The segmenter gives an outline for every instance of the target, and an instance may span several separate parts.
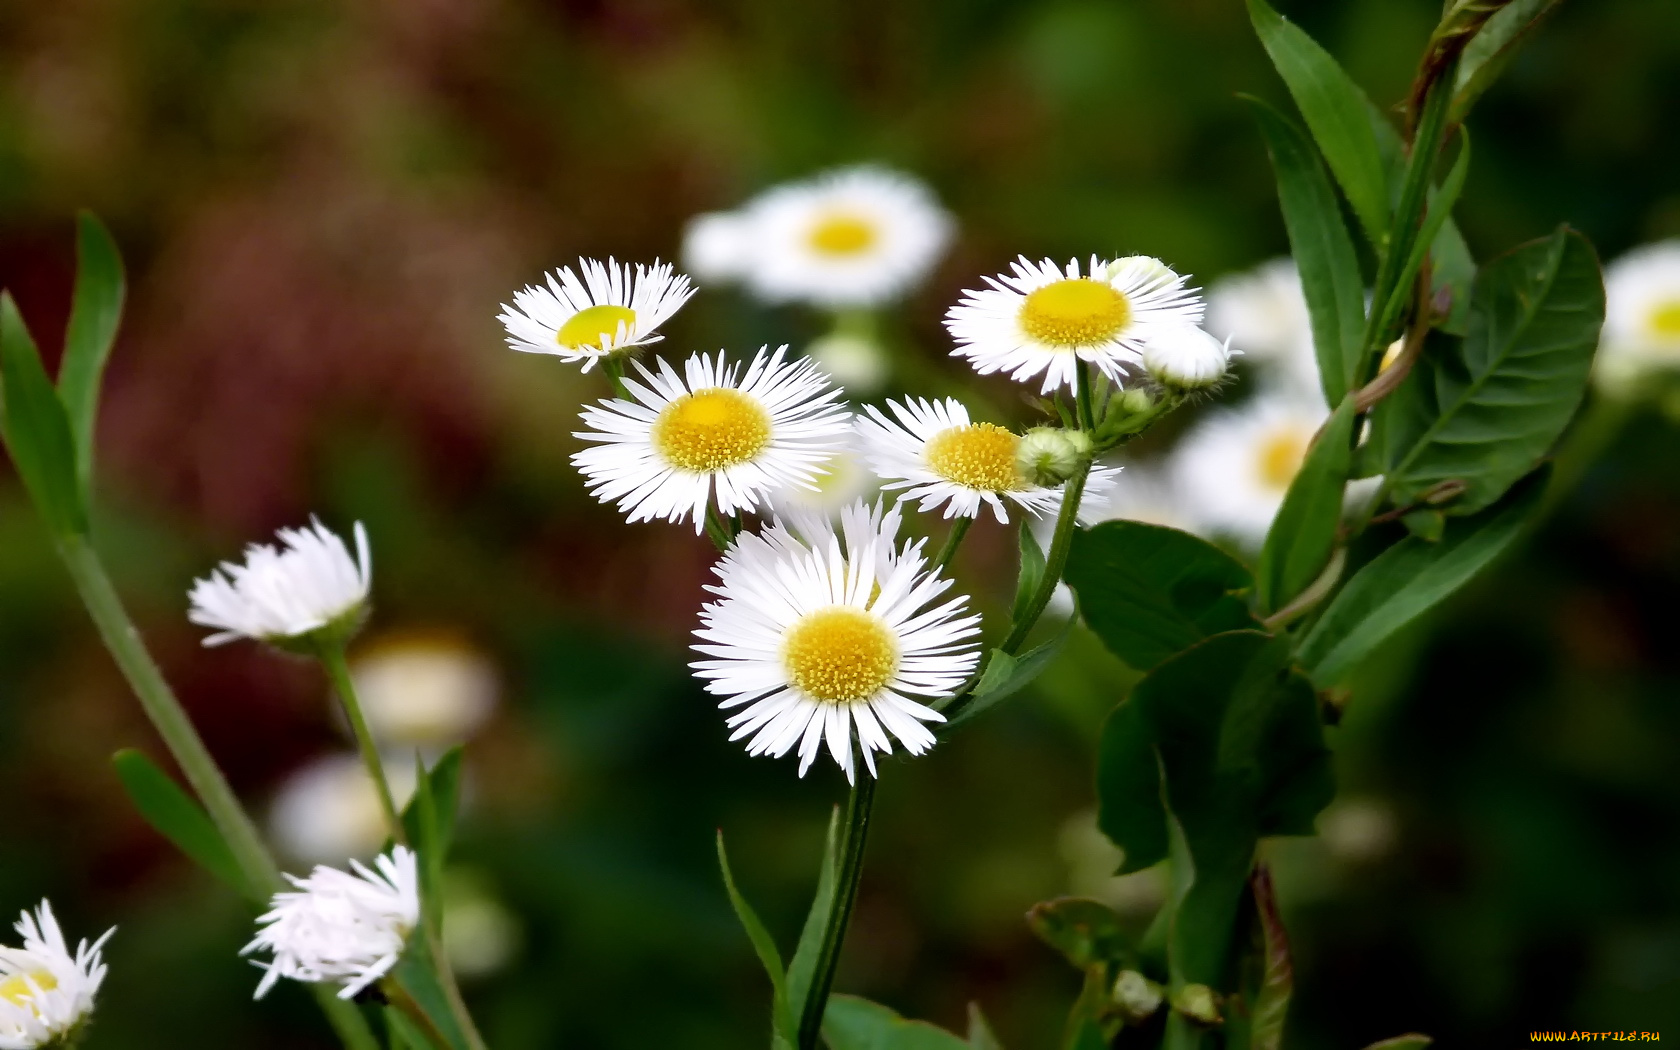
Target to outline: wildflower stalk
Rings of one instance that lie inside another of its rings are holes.
[[[798,1050],[816,1050],[840,952],[856,900],[877,782],[874,776],[859,772],[849,794],[836,875],[836,890],[831,905],[809,991],[803,1007],[798,1030]]]
[[[351,727],[362,760],[375,787],[384,819],[391,838],[395,843],[407,845],[406,830],[392,794],[379,751],[366,721],[348,666],[343,642],[334,640],[320,646],[317,656],[327,673]]]
[[[960,545],[973,523],[973,517],[961,516],[955,519],[943,544],[932,565],[935,570],[947,568],[954,557]]]
[[[234,857],[253,895],[264,897],[282,888],[279,868],[143,642],[98,557],[83,533],[58,536],[58,550],[77,590],[106,647]],[[355,1005],[339,999],[325,985],[313,985],[312,991],[343,1045],[350,1050],[378,1050],[378,1043]]]

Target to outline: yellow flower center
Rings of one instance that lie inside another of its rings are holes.
[[[772,431],[770,415],[757,401],[736,390],[725,388],[711,388],[684,395],[667,406],[653,423],[652,438],[655,449],[669,464],[683,470],[700,473],[711,472],[750,461],[769,443]]]
[[[30,987],[29,980],[33,979],[35,986],[44,992],[55,989],[59,983],[51,973],[43,970],[31,972],[27,974],[14,974],[0,981],[0,998],[19,1006],[30,1005],[36,991]]]
[[[875,245],[878,235],[875,224],[855,215],[839,212],[823,217],[810,231],[809,244],[819,254],[834,256],[852,256],[866,251]]]
[[[1258,449],[1257,470],[1262,481],[1268,488],[1287,489],[1300,469],[1311,441],[1312,434],[1301,428],[1293,426],[1279,429],[1263,438]]]
[[[1661,302],[1651,313],[1649,323],[1654,333],[1668,339],[1680,339],[1680,297]]]
[[[1063,347],[1089,346],[1109,339],[1126,327],[1132,316],[1131,304],[1125,296],[1106,283],[1084,278],[1060,280],[1029,293],[1020,310],[1019,321],[1026,334],[1042,343]]]
[[[890,681],[897,669],[899,656],[895,637],[877,618],[867,612],[850,606],[834,606],[805,615],[788,633],[783,648],[783,660],[792,684],[810,697],[823,702],[839,704],[868,700]]]
[[[988,423],[975,423],[942,430],[927,442],[925,454],[929,467],[946,479],[968,488],[993,491],[1014,491],[1026,487],[1026,482],[1019,472],[1016,461],[1020,438],[1006,428]]]
[[[616,335],[621,322],[625,325],[627,331],[634,326],[636,319],[635,311],[627,307],[615,305],[596,305],[580,310],[558,330],[556,339],[559,345],[572,349],[603,348]]]

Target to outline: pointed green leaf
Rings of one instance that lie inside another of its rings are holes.
[[[999,649],[993,649],[981,678],[975,687],[972,700],[938,730],[942,735],[989,710],[1026,687],[1054,662],[1070,635],[1077,616],[1068,618],[1052,637],[1020,656],[1012,656]]]
[[[1340,404],[1356,379],[1362,354],[1365,323],[1365,286],[1354,245],[1343,220],[1341,208],[1318,153],[1308,137],[1290,120],[1262,101],[1248,97],[1270,156],[1278,186],[1280,204],[1307,306],[1322,385],[1328,404]]]
[[[423,932],[415,931],[410,937],[406,948],[390,976],[423,1014],[430,1026],[446,1043],[438,1050],[470,1050],[470,1044],[451,1007],[449,998],[440,981]]]
[[[1596,255],[1582,235],[1562,227],[1553,236],[1525,245],[1484,265],[1474,285],[1468,335],[1437,354],[1425,351],[1410,375],[1379,408],[1375,433],[1381,437],[1391,494],[1399,506],[1416,502],[1442,483],[1463,482],[1463,495],[1442,509],[1451,514],[1471,514],[1492,504],[1549,451],[1582,399],[1604,315],[1604,292]]]
[[[1359,412],[1355,397],[1349,396],[1340,403],[1304,459],[1268,532],[1256,573],[1258,606],[1266,612],[1275,611],[1305,590],[1325,568],[1334,550],[1342,512],[1344,491],[1351,468],[1353,429]]]
[[[719,829],[717,837],[717,851],[720,870],[731,904],[772,984],[772,1031],[779,1037],[791,1041],[795,1038],[795,1027],[789,1007],[785,975],[780,955],[772,937],[754,910],[737,888],[729,864],[722,833]]]
[[[416,793],[406,806],[402,814],[405,830],[411,841],[417,842],[429,840],[434,845],[440,860],[445,859],[452,844],[459,806],[463,752],[460,745],[449,749],[427,772],[422,764],[418,770]]]
[[[253,893],[244,877],[232,852],[205,811],[171,778],[161,770],[145,755],[137,750],[125,749],[114,754],[112,762],[126,792],[144,819],[192,861],[243,895],[265,901],[266,895]]]
[[[1261,42],[1290,91],[1318,145],[1372,244],[1381,247],[1388,229],[1389,200],[1385,168],[1367,116],[1369,104],[1363,91],[1350,79],[1328,52],[1263,0],[1248,0],[1249,15]]]
[[[824,1018],[822,1033],[830,1050],[972,1050],[971,1045],[955,1035],[924,1022],[906,1020],[888,1008],[854,996],[834,995],[830,1000]]]
[[[1325,689],[1339,683],[1371,652],[1407,624],[1463,586],[1515,541],[1540,503],[1549,471],[1542,470],[1524,481],[1501,504],[1478,515],[1448,521],[1438,542],[1410,536],[1384,551],[1352,576],[1301,643],[1297,658],[1315,682]]]
[[[1557,7],[1561,0],[1513,0],[1490,17],[1465,48],[1457,75],[1452,117],[1453,121],[1462,121],[1478,98],[1504,71],[1522,45]]]
[[[1020,556],[1017,588],[1011,611],[1012,622],[1019,621],[1035,595],[1045,569],[1045,554],[1024,517],[1017,529]]]
[[[1412,293],[1412,287],[1426,257],[1432,253],[1439,253],[1441,246],[1437,243],[1461,192],[1468,168],[1470,156],[1469,138],[1466,132],[1461,134],[1462,146],[1445,180],[1429,200],[1425,220],[1417,237],[1412,244],[1407,258],[1398,275],[1394,292],[1385,306],[1379,324],[1387,325],[1397,318]]]
[[[1369,1045],[1365,1050],[1422,1050],[1434,1042],[1433,1037],[1415,1033],[1403,1035],[1389,1038]]]
[[[1095,900],[1072,897],[1063,897],[1035,904],[1027,913],[1027,925],[1040,939],[1063,955],[1075,968],[1083,970],[1094,965],[1128,962],[1134,957],[1132,942],[1119,915],[1107,905]]]
[[[390,1050],[436,1050],[434,1043],[417,1024],[393,1006],[387,1006],[384,1010],[384,1016],[387,1028]]]
[[[78,264],[71,312],[66,332],[64,356],[59,369],[58,390],[67,413],[76,454],[77,478],[85,502],[89,498],[94,450],[94,435],[102,375],[116,336],[124,301],[124,271],[118,248],[98,218],[85,211],[78,216]]]
[[[75,454],[64,406],[47,376],[34,342],[9,292],[0,294],[0,411],[0,429],[15,466],[38,512],[53,531],[64,536],[86,532],[86,514],[76,477]]]
[[[1143,671],[1215,633],[1257,626],[1244,596],[1254,583],[1248,570],[1231,556],[1203,540],[1179,530],[1132,521],[1112,521],[1074,532],[1064,579],[1076,593],[1085,622],[1117,656],[1133,667]]]
[[[834,896],[837,875],[840,810],[837,805],[832,811],[825,838],[824,851],[816,889],[794,954],[787,968],[787,994],[790,1017],[801,1017],[808,997]]]
[[[971,1050],[1004,1050],[1003,1045],[993,1031],[977,1003],[970,1001],[968,1011],[968,1043]]]

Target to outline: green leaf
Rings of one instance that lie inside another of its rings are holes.
[[[1011,622],[1018,622],[1032,601],[1043,575],[1046,565],[1045,555],[1024,517],[1017,531],[1020,555],[1018,583],[1011,611]]]
[[[1442,353],[1424,352],[1410,375],[1378,409],[1376,433],[1381,438],[1391,495],[1398,506],[1416,502],[1441,483],[1463,482],[1463,495],[1444,510],[1451,514],[1471,514],[1492,504],[1549,451],[1583,397],[1604,312],[1604,290],[1595,253],[1582,235],[1562,227],[1553,236],[1524,246],[1489,262],[1478,275],[1473,291],[1468,335]]]
[[[772,984],[772,1024],[775,1035],[791,1043],[797,1036],[790,1010],[783,967],[780,955],[772,937],[754,910],[737,888],[729,864],[722,833],[719,829],[717,837],[717,851],[720,870],[731,904]]]
[[[1350,395],[1341,402],[1313,444],[1291,484],[1269,530],[1256,571],[1258,606],[1268,613],[1288,603],[1310,585],[1330,562],[1342,514],[1345,485],[1351,469],[1353,430],[1358,414],[1356,399]]]
[[[1315,147],[1295,124],[1272,107],[1257,99],[1249,97],[1276,175],[1281,209],[1307,304],[1321,381],[1328,404],[1340,404],[1356,379],[1362,354],[1365,322],[1364,283],[1353,241],[1344,223],[1340,204]]]
[[[1269,868],[1262,863],[1254,869],[1251,884],[1261,934],[1262,964],[1260,983],[1249,1011],[1250,1036],[1247,1050],[1281,1050],[1288,1005],[1293,993],[1293,967],[1287,934],[1282,921]]]
[[[384,1012],[391,1050],[435,1050],[434,1043],[418,1025],[395,1007],[386,1006]]]
[[[1070,1050],[1107,1050],[1110,1046],[1110,1041],[1104,1034],[1099,1024],[1092,1019],[1085,1019],[1075,1033],[1070,1045]]]
[[[418,854],[423,904],[434,929],[442,929],[443,871],[451,844],[458,805],[462,750],[458,745],[445,753],[431,770],[427,770],[419,754],[415,755],[416,790],[401,814],[407,840]]]
[[[407,946],[390,976],[426,1018],[431,1027],[446,1043],[440,1050],[469,1050],[469,1042],[456,1019],[447,994],[440,981],[423,933],[417,931],[411,935]]]
[[[1133,667],[1144,671],[1213,634],[1257,626],[1244,595],[1254,585],[1249,571],[1231,556],[1203,540],[1177,529],[1131,521],[1112,521],[1074,532],[1064,579],[1076,593],[1085,622],[1117,656]]]
[[[1479,515],[1447,521],[1440,540],[1432,542],[1412,535],[1391,546],[1353,575],[1302,641],[1296,658],[1316,683],[1325,689],[1338,683],[1368,655],[1401,628],[1463,586],[1516,539],[1540,502],[1549,470],[1540,470],[1515,489],[1507,500]]]
[[[1557,8],[1560,0],[1513,0],[1490,17],[1464,49],[1456,80],[1456,90],[1451,113],[1453,121],[1462,121],[1478,98],[1506,69],[1520,47],[1539,27],[1548,15]]]
[[[977,1003],[970,1002],[968,1010],[968,1043],[972,1050],[1004,1050],[1002,1043],[996,1036]]]
[[[76,477],[75,454],[65,408],[46,373],[34,343],[10,293],[0,294],[0,410],[0,429],[15,466],[38,512],[53,531],[64,536],[86,532],[86,514]]]
[[[1422,1050],[1434,1042],[1433,1037],[1416,1033],[1411,1033],[1386,1039],[1369,1045],[1365,1050]]]
[[[973,698],[960,712],[938,729],[941,734],[970,721],[1026,687],[1054,662],[1070,635],[1078,616],[1071,616],[1049,640],[1019,656],[1012,656],[999,649],[993,649],[981,677],[974,690]]]
[[[114,754],[112,762],[126,792],[144,819],[187,857],[241,894],[256,900],[266,900],[266,894],[253,892],[243,875],[232,852],[204,810],[171,778],[161,770],[145,755],[137,750],[125,749]]]
[[[1428,202],[1425,220],[1398,275],[1394,292],[1383,310],[1382,321],[1385,325],[1399,316],[1406,300],[1411,297],[1414,280],[1429,253],[1442,251],[1438,241],[1461,192],[1467,172],[1470,155],[1469,137],[1466,131],[1462,136],[1462,146],[1445,180]],[[1445,249],[1449,254],[1456,248],[1449,244]]]
[[[786,978],[789,1017],[801,1018],[813,978],[835,892],[838,858],[837,853],[841,815],[839,807],[834,807],[825,837],[824,851],[816,889],[794,954],[788,966]]]
[[[1387,230],[1389,212],[1387,179],[1382,157],[1367,116],[1369,104],[1363,91],[1350,79],[1328,52],[1263,0],[1248,0],[1249,15],[1261,42],[1290,91],[1318,145],[1372,244],[1381,249]]]
[[[117,246],[97,217],[85,211],[78,216],[78,265],[63,358],[59,370],[58,391],[66,410],[75,449],[78,482],[84,503],[89,501],[94,450],[94,434],[102,375],[116,336],[124,301],[124,269]]]
[[[1027,925],[1040,939],[1063,955],[1072,965],[1081,970],[1097,965],[1131,960],[1134,954],[1131,941],[1118,914],[1101,902],[1084,898],[1064,897],[1035,904],[1027,913]]]
[[[830,1050],[973,1050],[971,1044],[953,1034],[925,1022],[906,1020],[889,1008],[853,996],[834,995],[830,999],[825,1015],[822,1032]]]

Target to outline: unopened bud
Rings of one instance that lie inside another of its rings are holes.
[[[1142,352],[1143,366],[1157,382],[1171,391],[1188,391],[1207,388],[1221,381],[1229,370],[1230,352],[1228,342],[1222,342],[1199,328],[1185,326],[1172,331],[1161,333],[1146,344]]]
[[[1155,398],[1149,391],[1138,387],[1133,387],[1124,391],[1118,399],[1118,407],[1121,413],[1130,416],[1143,414],[1154,407]]]
[[[1090,437],[1082,432],[1039,426],[1030,430],[1022,437],[1016,452],[1016,465],[1022,476],[1039,485],[1050,486],[1060,485],[1068,479],[1076,468],[1081,457],[1090,452],[1092,445]]]
[[[1111,997],[1128,1023],[1135,1024],[1140,1023],[1154,1014],[1162,1004],[1163,998],[1161,986],[1137,970],[1125,970],[1120,973],[1112,989]]]
[[[1142,271],[1150,283],[1155,284],[1176,282],[1180,280],[1179,274],[1157,258],[1143,255],[1134,255],[1118,258],[1108,263],[1107,268],[1110,275],[1117,273],[1121,268],[1136,267]]]
[[[1219,995],[1206,985],[1198,984],[1191,984],[1181,987],[1172,996],[1172,1008],[1195,1022],[1205,1025],[1218,1025],[1223,1020],[1219,1011]]]

